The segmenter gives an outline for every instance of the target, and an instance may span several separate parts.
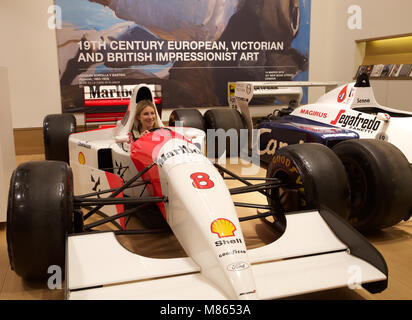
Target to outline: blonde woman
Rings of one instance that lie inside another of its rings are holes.
[[[139,138],[150,131],[149,130],[160,127],[157,119],[156,106],[149,100],[143,100],[138,102],[136,106],[136,112],[133,126],[132,130],[132,134],[134,139],[135,140]]]

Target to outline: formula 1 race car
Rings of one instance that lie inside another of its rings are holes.
[[[412,173],[410,164],[412,160],[412,150],[409,138],[412,134],[412,113],[381,106],[376,102],[367,74],[360,74],[355,82],[343,85],[327,92],[315,104],[299,105],[301,94],[296,86],[310,86],[314,83],[278,82],[274,83],[246,82],[237,82],[232,103],[240,111],[251,129],[251,120],[249,103],[253,97],[254,93],[267,96],[267,92],[262,94],[262,89],[289,90],[291,106],[282,109],[278,109],[254,126],[259,130],[258,149],[262,162],[269,163],[270,174],[272,157],[278,151],[288,157],[289,152],[281,147],[294,144],[313,143],[320,143],[332,149],[344,164],[350,182],[351,206],[347,216],[349,222],[359,230],[364,231],[388,227],[410,218],[412,211],[412,202],[410,198],[412,190]],[[304,209],[305,205],[301,198],[303,193],[288,198],[296,208]],[[295,179],[294,175],[289,175],[289,179]]]
[[[321,144],[306,144],[289,146],[274,154],[271,167],[266,178],[240,177],[218,164],[213,164],[204,154],[204,131],[192,128],[174,128],[162,126],[133,141],[129,139],[138,100],[152,98],[146,85],[138,85],[133,92],[125,117],[114,126],[90,131],[70,134],[68,142],[70,167],[63,161],[52,160],[23,163],[13,173],[10,185],[7,218],[7,240],[11,268],[24,279],[39,279],[47,277],[49,266],[60,266],[66,273],[66,298],[74,299],[272,299],[340,287],[349,286],[352,277],[348,271],[355,265],[359,273],[356,282],[372,293],[380,292],[387,287],[388,271],[384,259],[374,247],[342,218],[349,208],[349,184],[344,167],[335,153]],[[188,257],[160,259],[146,257],[128,251],[117,241],[116,234],[138,234],[165,229],[171,230]],[[279,234],[277,241],[252,249],[246,247],[241,224],[252,219],[259,219]],[[48,158],[63,145],[57,139],[74,129],[72,119],[64,115],[45,117],[45,141]],[[268,205],[234,202],[231,195],[258,192],[268,199]],[[291,195],[305,191],[306,210],[298,211],[288,206],[281,195]],[[145,230],[130,230],[122,219],[136,213],[149,227]],[[238,218],[235,206],[261,209],[255,215]],[[119,220],[117,231],[96,231],[97,226]],[[240,180],[245,186],[228,189],[224,177]],[[92,222],[86,221],[97,213],[104,217]]]

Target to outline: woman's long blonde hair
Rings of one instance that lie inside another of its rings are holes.
[[[154,105],[152,101],[146,99],[139,101],[136,105],[136,111],[134,121],[134,129],[137,129],[140,133],[141,129],[142,125],[141,126],[141,121],[137,119],[138,115],[140,117],[141,112],[148,106],[152,107],[154,110],[156,115],[155,120],[153,127],[154,128],[159,128],[156,106]]]

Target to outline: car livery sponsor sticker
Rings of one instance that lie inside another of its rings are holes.
[[[346,98],[347,94],[347,90],[348,86],[347,84],[340,92],[338,95],[337,100],[338,103],[342,103]]]
[[[371,103],[371,100],[368,98],[357,98],[356,100],[356,104],[367,104]]]
[[[242,239],[238,238],[232,238],[234,239],[227,240],[225,239],[216,241],[215,244],[216,248],[217,247],[225,245],[243,244],[241,243],[243,243]]]
[[[235,226],[230,220],[222,218],[221,218],[214,220],[211,224],[211,232],[217,234],[219,238],[236,236],[235,235],[236,228]]]
[[[172,158],[180,155],[180,156],[188,154],[201,154],[201,153],[197,147],[191,147],[190,145],[186,145],[182,144],[184,145],[176,145],[176,147],[161,154],[155,160],[156,163],[161,167],[163,166],[166,161]]]
[[[233,249],[233,250],[225,252],[219,254],[218,257],[221,258],[232,255],[241,254],[245,254],[246,252],[246,250],[240,249],[242,250]]]
[[[318,111],[316,110],[310,110],[302,108],[301,110],[300,108],[300,113],[303,114],[316,117],[323,118],[327,118],[328,113]]]
[[[241,271],[246,269],[249,268],[250,265],[246,262],[234,262],[236,263],[232,263],[227,266],[227,270],[230,271]]]
[[[84,147],[85,148],[90,149],[92,148],[90,144],[88,144],[85,142],[80,141],[77,145],[80,147]]]
[[[84,154],[81,152],[78,154],[78,160],[80,164],[84,165],[86,161],[85,158]]]
[[[382,121],[378,120],[376,116],[372,117],[373,116],[368,116],[361,113],[357,113],[357,115],[350,114],[346,114],[346,110],[340,110],[336,118],[329,123],[340,127],[358,131],[370,133],[378,131],[382,122]]]

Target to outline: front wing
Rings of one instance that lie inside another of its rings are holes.
[[[387,287],[387,270],[385,262],[378,252],[355,230],[334,214],[325,209],[318,211],[299,212],[287,215],[287,229],[280,239],[270,244],[247,251],[255,279],[259,299],[274,299],[342,287],[362,285],[372,292],[378,292]],[[203,300],[228,299],[222,292],[202,275],[201,270],[191,258],[156,259],[144,257],[130,252],[121,246],[111,231],[102,233],[68,236],[67,265],[67,287],[66,298],[71,299],[129,299],[174,300],[179,299],[188,300],[199,299]]]

